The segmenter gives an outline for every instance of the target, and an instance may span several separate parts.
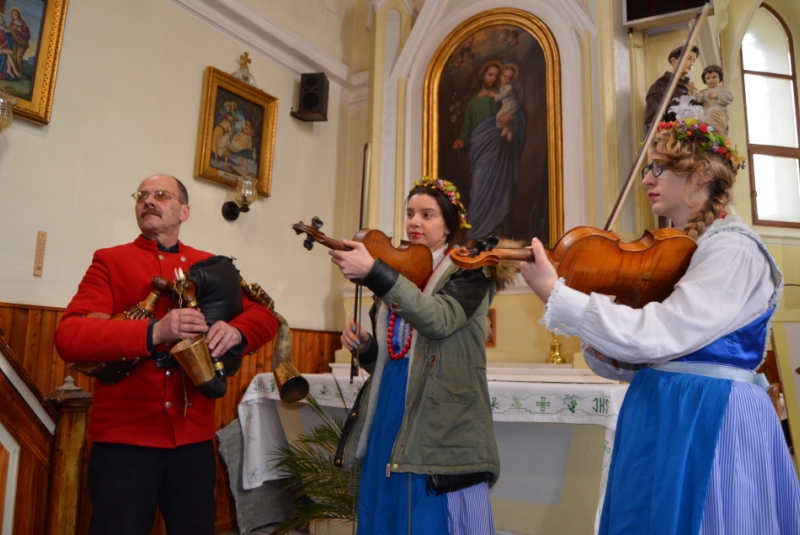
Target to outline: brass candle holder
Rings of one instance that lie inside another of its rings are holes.
[[[550,345],[550,356],[547,362],[554,364],[561,364],[566,363],[566,360],[562,357],[560,352],[561,346],[559,340],[558,335],[552,332],[552,339]]]

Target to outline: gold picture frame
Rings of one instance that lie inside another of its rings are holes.
[[[528,241],[536,236],[549,247],[563,234],[563,153],[560,55],[555,38],[543,21],[524,11],[510,8],[499,8],[477,14],[461,23],[441,44],[429,63],[424,84],[423,149],[422,174],[451,180],[458,187],[465,203],[472,228],[467,231],[466,239],[483,239],[491,234]],[[513,88],[514,111],[504,111],[508,85]],[[471,207],[472,195],[481,200]],[[511,81],[501,78],[507,70]],[[494,102],[485,103],[488,95]]]
[[[496,347],[497,335],[496,310],[494,307],[487,310],[485,330],[485,347]]]
[[[235,77],[210,66],[205,69],[205,79],[198,135],[195,176],[235,188],[238,184],[240,177],[248,175],[255,177],[257,194],[268,198],[270,194],[273,158],[277,117],[278,99]]]
[[[7,10],[3,16],[5,25],[16,40],[11,45],[11,55],[5,55],[6,62],[0,83],[0,91],[11,95],[17,99],[13,109],[15,116],[42,124],[48,124],[50,120],[62,39],[68,3],[68,0],[52,0],[46,3],[39,0],[15,0],[12,4],[6,3]]]

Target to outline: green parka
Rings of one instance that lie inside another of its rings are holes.
[[[389,358],[387,347],[387,317],[391,310],[415,328],[411,346],[405,414],[393,448],[387,472],[407,472],[469,479],[471,474],[493,486],[499,475],[500,463],[493,428],[491,405],[486,378],[485,325],[487,312],[498,286],[489,267],[473,271],[459,270],[446,256],[433,274],[422,292],[410,281],[378,259],[363,282],[377,297],[371,312],[374,336],[361,356],[361,364],[371,375],[363,387],[346,422],[335,462],[338,467],[353,468],[363,460],[379,394],[382,373]]]

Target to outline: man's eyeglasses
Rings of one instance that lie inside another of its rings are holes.
[[[165,190],[157,190],[152,192],[148,191],[138,191],[132,194],[132,196],[137,203],[141,202],[145,200],[152,194],[155,200],[161,202],[165,202],[172,198],[176,199],[182,204],[184,204],[177,195]]]
[[[648,172],[652,171],[653,177],[658,178],[663,173],[664,167],[653,160],[652,162],[646,165],[642,170],[641,174],[643,181],[646,176]]]

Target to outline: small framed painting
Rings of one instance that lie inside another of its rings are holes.
[[[271,179],[277,117],[278,99],[241,80],[212,67],[207,67],[205,73],[204,97],[201,110],[195,170],[195,176],[236,188],[241,177],[251,176],[256,184],[257,194],[266,197],[270,196]]]

